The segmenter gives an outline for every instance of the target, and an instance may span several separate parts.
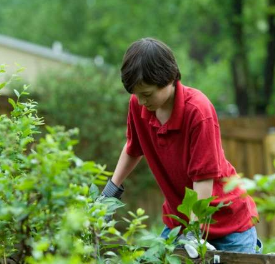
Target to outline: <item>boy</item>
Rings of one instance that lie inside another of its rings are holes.
[[[103,191],[103,196],[113,196],[120,198],[123,191],[122,183],[144,156],[161,189],[165,199],[163,206],[163,221],[166,226],[161,236],[166,238],[171,229],[179,225],[179,223],[164,215],[175,214],[184,219],[184,216],[177,211],[177,207],[183,199],[185,187],[191,188],[197,192],[199,199],[215,196],[219,197],[210,204],[215,205],[222,201],[225,203],[232,202],[230,206],[221,209],[213,217],[217,222],[209,227],[208,248],[221,250],[254,253],[256,249],[257,235],[252,218],[258,218],[255,204],[250,196],[244,196],[244,190],[237,188],[229,193],[223,193],[224,179],[236,175],[235,169],[226,159],[222,148],[218,120],[214,107],[203,93],[195,89],[182,85],[180,81],[181,77],[176,61],[170,48],[160,41],[150,38],[144,38],[133,43],[125,53],[121,70],[122,81],[126,90],[131,94],[127,123],[127,141],[122,151],[112,179],[108,182]],[[188,247],[187,252],[192,258],[197,256],[196,249]],[[188,240],[194,240],[193,235],[189,234]]]

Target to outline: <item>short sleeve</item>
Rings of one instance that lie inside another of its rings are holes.
[[[136,130],[135,123],[133,115],[133,112],[131,104],[131,100],[130,99],[129,105],[127,121],[127,130],[126,134],[127,140],[127,144],[126,151],[128,155],[136,157],[138,156],[142,156],[143,154],[142,147],[141,149],[139,138]]]
[[[188,166],[188,175],[193,181],[197,181],[209,179],[216,178],[220,176],[220,158],[219,151],[221,151],[221,141],[220,137],[219,126],[214,122],[213,118],[208,118],[203,120],[198,124],[194,128],[191,132],[190,137],[190,160]]]

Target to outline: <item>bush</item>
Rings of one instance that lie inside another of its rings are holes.
[[[61,124],[69,128],[78,127],[80,130],[80,143],[76,148],[76,153],[81,157],[85,159],[92,159],[97,158],[98,162],[102,163],[107,161],[112,170],[115,165],[125,140],[127,108],[129,97],[123,87],[118,77],[119,73],[114,69],[110,68],[106,69],[98,68],[91,65],[87,65],[63,69],[57,72],[49,72],[40,77],[37,85],[38,89],[34,91],[38,94],[39,108],[45,117],[46,122],[52,125]]]
[[[135,222],[129,221],[131,226],[124,237],[114,228],[115,221],[105,223],[104,216],[113,212],[117,208],[122,206],[121,202],[111,199],[102,202],[96,201],[99,191],[96,185],[105,184],[111,173],[105,171],[105,168],[92,161],[84,161],[74,154],[73,147],[77,142],[76,138],[79,129],[73,129],[65,131],[64,127],[47,127],[48,133],[36,143],[34,135],[40,133],[38,127],[43,125],[43,119],[37,116],[36,102],[29,100],[22,102],[21,97],[28,94],[26,85],[21,93],[15,90],[17,100],[9,99],[10,104],[14,107],[10,118],[5,115],[0,115],[0,132],[2,136],[0,140],[0,156],[1,160],[0,169],[0,256],[6,264],[7,258],[12,258],[20,263],[94,263],[103,259],[102,251],[106,242],[117,241],[123,238],[127,245],[136,231],[144,227],[141,222],[148,217],[143,216],[144,212],[139,210],[137,215],[133,214]],[[6,85],[2,83],[1,88]],[[129,248],[128,253],[132,253]]]
[[[229,191],[233,190],[236,186],[240,186],[241,185],[247,190],[250,195],[253,195],[253,199],[254,199],[257,205],[258,212],[269,222],[274,221],[275,213],[275,209],[274,205],[275,199],[275,174],[267,175],[257,174],[251,179],[245,178],[241,178],[237,176],[229,180],[227,184],[225,190],[229,192]],[[268,239],[264,238],[264,245],[263,252],[266,253],[275,251],[275,238],[270,238]],[[274,161],[274,168],[275,166],[275,159]]]
[[[48,72],[40,77],[37,84],[38,88],[33,90],[39,103],[39,109],[43,114],[47,123],[51,125],[60,125],[70,128],[78,127],[80,131],[79,140],[79,144],[75,146],[75,152],[83,159],[96,159],[99,163],[103,164],[107,162],[110,170],[114,170],[117,161],[123,146],[126,141],[126,125],[129,95],[124,88],[119,78],[120,74],[117,68],[101,68],[91,65],[68,68],[55,72]],[[124,186],[132,192],[127,192],[128,203],[132,206],[136,206],[136,196],[153,186],[156,186],[153,178],[146,163],[142,162],[132,174],[131,181],[127,181]],[[156,217],[161,217],[159,213]]]

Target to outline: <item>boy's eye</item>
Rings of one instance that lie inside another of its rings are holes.
[[[151,96],[151,94],[144,94],[145,97],[147,97]]]

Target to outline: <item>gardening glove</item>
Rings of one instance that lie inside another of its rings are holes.
[[[190,258],[198,258],[199,256],[197,249],[199,245],[199,244],[193,232],[192,231],[188,231],[186,235],[183,234],[181,235],[177,238],[177,242],[181,242],[181,244],[185,244],[183,246],[187,252]],[[216,250],[216,248],[212,245],[207,242],[206,242],[206,246],[208,250]],[[202,245],[205,241],[204,239],[200,239],[200,242]]]
[[[114,184],[110,178],[107,183],[101,194],[98,198],[97,201],[104,202],[105,199],[107,198],[114,197],[120,200],[122,195],[124,191],[124,189],[123,185],[120,185],[119,187]],[[108,214],[104,216],[106,222],[110,222],[112,219],[112,215]]]

